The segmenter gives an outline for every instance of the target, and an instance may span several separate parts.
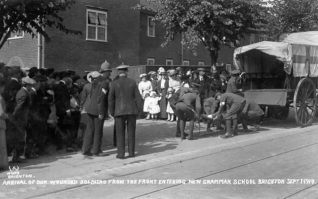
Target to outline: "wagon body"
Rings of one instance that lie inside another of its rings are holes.
[[[294,33],[288,36],[281,42],[273,42],[265,41],[237,48],[234,53],[234,66],[247,74],[244,83],[245,97],[257,103],[273,109],[279,110],[283,113],[281,117],[286,117],[290,107],[294,107],[296,122],[302,126],[306,126],[312,123],[316,113],[317,105],[318,67],[318,31]]]

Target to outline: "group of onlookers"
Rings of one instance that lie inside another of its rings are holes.
[[[102,144],[104,121],[110,117],[114,117],[114,144],[118,149],[117,158],[125,158],[125,135],[126,129],[128,134],[128,147],[129,157],[135,157],[135,141],[136,119],[142,115],[147,119],[164,119],[170,121],[177,121],[176,136],[184,138],[188,136],[184,131],[186,121],[191,121],[189,139],[193,139],[193,126],[195,119],[207,121],[207,131],[212,125],[222,129],[222,121],[225,121],[226,137],[231,137],[236,131],[238,122],[246,117],[247,113],[251,113],[251,107],[258,111],[259,115],[263,114],[258,105],[246,101],[241,91],[240,86],[242,80],[240,70],[231,71],[231,78],[226,71],[206,70],[202,68],[187,71],[180,67],[168,70],[161,67],[156,71],[152,71],[147,74],[141,74],[139,84],[127,77],[129,67],[124,65],[117,67],[118,74],[114,80],[110,78],[112,71],[109,64],[106,60],[101,66],[99,71],[92,71],[81,77],[73,71],[68,70],[56,72],[52,69],[43,69],[32,68],[23,72],[20,67],[10,67],[0,66],[0,132],[6,132],[7,150],[12,162],[18,162],[26,158],[35,158],[42,154],[49,145],[55,145],[58,150],[64,148],[68,151],[76,151],[81,149],[82,153],[87,156],[103,156]],[[243,122],[244,128],[247,124]]]

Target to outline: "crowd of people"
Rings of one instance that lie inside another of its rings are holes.
[[[258,105],[245,99],[240,88],[242,74],[238,70],[232,71],[231,78],[225,70],[220,72],[213,70],[211,74],[202,67],[194,71],[186,71],[181,67],[167,71],[162,67],[157,71],[152,71],[147,74],[141,74],[139,84],[127,77],[129,67],[124,65],[117,67],[118,74],[114,80],[110,79],[112,71],[109,64],[106,60],[101,66],[99,71],[87,72],[84,78],[69,70],[56,72],[52,69],[43,69],[32,68],[24,72],[18,67],[0,67],[0,118],[1,130],[6,132],[7,152],[12,158],[11,162],[19,162],[27,158],[36,158],[51,144],[55,145],[57,150],[65,148],[69,152],[81,150],[85,156],[99,156],[103,155],[102,146],[102,141],[104,121],[112,117],[114,118],[114,144],[118,151],[117,158],[125,159],[125,133],[127,128],[129,157],[135,157],[135,135],[137,118],[144,118],[148,120],[162,119],[171,122],[176,121],[177,125],[176,132],[177,137],[193,139],[193,126],[196,119],[207,122],[207,131],[211,131],[211,125],[221,129],[224,122],[226,133],[223,137],[227,138],[237,134],[237,123],[241,120],[245,129],[247,128],[246,118],[260,118],[264,114]],[[190,121],[190,134],[185,133],[185,124]]]

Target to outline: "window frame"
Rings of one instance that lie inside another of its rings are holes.
[[[104,42],[107,43],[108,41],[108,13],[109,12],[96,9],[91,8],[87,8],[86,11],[86,41]],[[98,18],[98,14],[102,14],[106,15],[106,22],[105,26],[97,25],[99,24],[94,25],[90,25],[88,22],[88,16],[89,12],[91,12],[95,13]],[[96,32],[95,35],[95,39],[88,38],[88,26],[95,27]],[[99,40],[98,37],[98,28],[105,28],[105,40]]]
[[[147,58],[147,65],[152,66],[156,65],[155,64],[155,58]],[[150,62],[148,61],[152,61],[154,63],[152,65],[148,63]]]
[[[183,66],[190,66],[190,60],[183,60],[182,63]],[[186,64],[185,65],[185,63],[186,63]]]
[[[148,37],[152,37],[152,38],[156,37],[156,25],[154,21],[154,17],[152,16],[147,16],[147,35]],[[150,33],[150,20],[152,20],[154,24],[153,31],[153,35],[151,34]]]
[[[24,31],[20,31],[22,32],[22,36],[17,36],[15,32],[11,32],[11,34],[15,34],[15,36],[11,37],[11,36],[7,39],[10,40],[20,39],[24,38],[25,34]]]
[[[173,59],[169,59],[171,58],[167,59],[166,60],[166,66],[173,66]],[[171,64],[168,64],[168,62],[171,62]]]

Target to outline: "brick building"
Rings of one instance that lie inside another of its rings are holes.
[[[142,10],[134,9],[138,3],[143,3],[143,0],[77,0],[72,9],[62,14],[66,26],[72,29],[81,31],[82,35],[67,35],[54,29],[46,29],[51,38],[50,42],[44,41],[42,37],[34,38],[22,32],[14,35],[8,41],[0,51],[0,61],[12,65],[19,65],[23,67],[45,67],[49,68],[53,67],[57,70],[70,69],[80,72],[87,70],[96,70],[105,59],[114,67],[122,63],[134,65],[210,65],[210,58],[208,52],[203,47],[199,47],[196,54],[181,46],[180,38],[177,38],[166,47],[160,47],[164,39],[165,30],[159,24],[155,24],[152,20],[154,13],[146,10]],[[219,62],[226,63],[232,63],[232,59],[233,49],[227,48],[223,48],[219,54],[220,55]]]

